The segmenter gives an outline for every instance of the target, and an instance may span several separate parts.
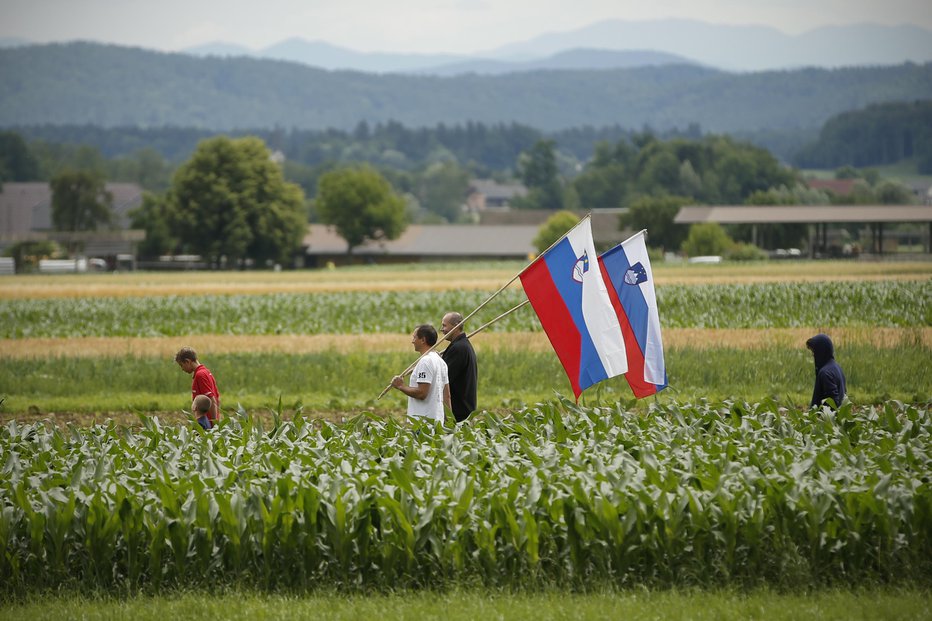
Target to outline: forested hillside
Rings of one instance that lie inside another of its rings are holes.
[[[932,175],[932,100],[900,102],[873,105],[863,110],[845,112],[828,120],[821,131],[818,141],[802,150],[795,159],[798,165],[811,168],[831,168],[848,165],[858,167],[891,164],[907,158],[916,158],[918,172]]]
[[[411,127],[476,121],[488,124],[517,122],[546,131],[589,125],[663,129],[699,124],[704,131],[720,132],[817,128],[831,115],[877,102],[932,98],[932,64],[883,67],[732,74],[693,66],[676,66],[598,71],[537,71],[501,76],[463,76],[447,78],[323,71],[292,63],[244,58],[203,58],[87,43],[0,49],[0,127],[48,123],[159,127],[167,125],[226,130],[251,127],[354,128],[362,119],[372,124],[394,120]]]
[[[396,122],[372,125],[362,122],[351,130],[329,129],[325,130],[266,128],[255,128],[226,132],[234,136],[259,136],[271,149],[281,151],[288,160],[313,166],[340,161],[363,161],[380,166],[408,169],[454,158],[459,162],[493,170],[505,170],[512,167],[520,153],[544,138],[552,139],[560,151],[580,161],[589,160],[598,142],[614,142],[634,136],[635,132],[616,126],[599,128],[585,127],[546,132],[518,123],[489,125],[471,122],[460,125],[440,125],[433,127],[406,127]],[[36,125],[10,128],[28,141],[54,145],[88,146],[97,149],[104,158],[124,157],[146,150],[152,150],[171,162],[181,162],[190,155],[201,140],[222,132],[195,128],[165,127],[148,128],[130,127],[102,127],[90,125]],[[696,139],[701,135],[697,127],[681,132],[657,132],[658,137],[688,136]]]

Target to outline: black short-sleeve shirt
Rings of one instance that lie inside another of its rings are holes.
[[[442,356],[448,367],[452,409],[456,422],[462,422],[477,408],[477,360],[475,352],[469,340],[465,334],[461,334],[447,347]]]

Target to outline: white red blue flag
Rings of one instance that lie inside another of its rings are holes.
[[[635,396],[640,398],[654,394],[667,386],[660,322],[651,268],[644,237],[644,230],[603,254],[598,258],[604,280],[609,284],[609,294],[624,335],[627,355],[628,371],[624,374]]]
[[[588,387],[607,378],[622,374],[629,369],[621,325],[609,297],[610,289],[603,279],[592,239],[590,218],[586,217],[520,274],[523,288],[568,376],[576,399]]]

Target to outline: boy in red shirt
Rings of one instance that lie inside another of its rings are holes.
[[[210,429],[219,422],[220,410],[220,394],[213,376],[207,367],[199,363],[195,350],[189,347],[182,347],[175,356],[175,361],[181,368],[185,372],[193,375],[192,388],[192,402],[200,395],[205,395],[211,400],[211,405],[205,416],[198,416],[198,423],[206,429]]]

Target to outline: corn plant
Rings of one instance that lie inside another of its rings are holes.
[[[618,404],[583,407],[561,399],[518,410],[505,417],[484,413],[457,429],[412,425],[365,415],[343,424],[275,417],[271,427],[241,411],[207,433],[196,425],[163,425],[157,418],[142,416],[139,428],[122,428],[113,423],[84,428],[10,422],[0,429],[0,591],[19,592],[74,585],[107,591],[148,590],[246,584],[272,589],[440,587],[455,584],[579,587],[644,584],[653,586],[858,584],[865,580],[928,582],[932,575],[932,426],[928,408],[890,401],[876,407],[794,410],[775,403],[708,402],[655,404],[645,416]]]
[[[415,321],[438,321],[450,308],[470,312],[488,298],[490,291],[471,290],[467,291],[389,291],[283,294],[10,299],[0,299],[0,338],[95,336],[175,336],[191,334],[234,334],[406,333]],[[917,281],[885,281],[659,286],[657,292],[662,322],[667,327],[764,328],[831,325],[836,326],[932,326],[932,279]],[[487,306],[477,320],[488,321],[526,299],[518,287],[504,291]],[[539,323],[530,308],[505,317],[489,329],[497,331],[540,330]]]

